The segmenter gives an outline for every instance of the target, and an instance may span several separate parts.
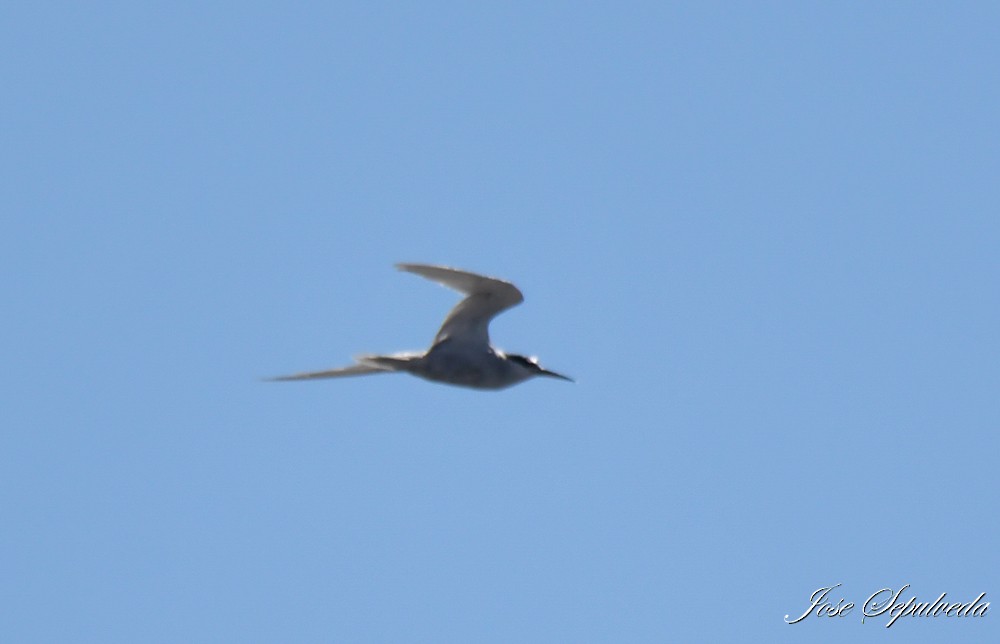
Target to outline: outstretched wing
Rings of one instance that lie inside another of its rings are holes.
[[[349,366],[336,369],[313,372],[307,372],[271,378],[266,379],[272,381],[291,381],[332,378],[379,373],[390,372],[391,370],[367,364],[356,364]]]
[[[465,298],[449,312],[435,338],[435,344],[447,340],[487,348],[489,344],[488,326],[491,320],[501,312],[522,302],[524,298],[521,292],[511,283],[501,280],[451,268],[430,265],[402,263],[397,265],[398,269],[419,275],[465,294]]]

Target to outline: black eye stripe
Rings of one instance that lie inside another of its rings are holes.
[[[536,363],[530,359],[523,356],[517,355],[508,354],[507,357],[510,360],[518,363],[526,368],[533,369],[537,369],[538,367],[537,363]]]

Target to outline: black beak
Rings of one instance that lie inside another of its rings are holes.
[[[572,378],[543,368],[539,368],[539,374],[564,380],[571,382],[575,382]]]

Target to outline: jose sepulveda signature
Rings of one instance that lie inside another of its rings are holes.
[[[902,599],[903,594],[911,584],[906,584],[894,593],[891,588],[884,588],[871,594],[862,606],[862,624],[867,618],[886,615],[890,618],[884,627],[889,628],[901,617],[908,616],[931,617],[984,617],[988,610],[989,602],[984,600],[986,593],[981,593],[975,600],[967,602],[952,602],[947,599],[947,593],[941,593],[933,602],[917,600],[916,596],[912,596],[907,600]],[[830,600],[831,592],[842,585],[838,584],[832,586],[819,588],[810,597],[810,606],[794,620],[785,614],[785,623],[794,624],[801,622],[811,615],[831,617],[845,617],[855,608],[855,603],[847,601],[842,597],[835,603]]]

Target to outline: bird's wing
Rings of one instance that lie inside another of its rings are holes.
[[[508,282],[468,272],[440,266],[402,263],[397,265],[398,269],[419,275],[465,294],[465,298],[449,312],[435,338],[435,344],[445,340],[485,347],[489,346],[488,326],[491,320],[501,312],[522,302],[523,296],[516,286]]]
[[[292,381],[318,379],[333,378],[348,376],[361,375],[376,373],[390,372],[390,370],[367,364],[357,364],[345,367],[329,370],[313,372],[308,372],[276,377],[267,379],[271,381]]]

